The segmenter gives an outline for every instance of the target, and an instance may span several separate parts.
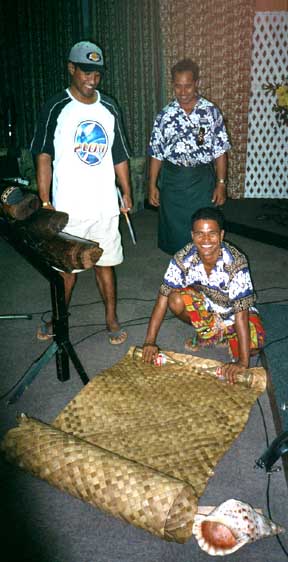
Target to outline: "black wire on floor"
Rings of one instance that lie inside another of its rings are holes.
[[[260,400],[257,397],[257,402],[262,420],[264,429],[266,444],[266,448],[268,448],[270,444],[269,442],[268,431],[264,413]],[[270,519],[273,521],[273,517],[271,513],[270,502],[270,492],[271,474],[267,472],[266,500],[267,510]],[[283,552],[286,556],[288,559],[288,552],[284,545],[283,544],[278,534],[276,534],[275,537],[279,545]],[[257,366],[258,364],[260,359],[260,355],[257,360]],[[274,343],[276,342],[272,342],[270,343]]]
[[[270,501],[270,492],[271,474],[267,472],[266,500],[267,510],[270,519],[273,521],[273,517],[271,512]],[[263,423],[264,429],[267,448],[269,447],[269,443],[267,427],[266,422],[261,404],[260,403],[259,399],[257,399],[257,401],[260,411]],[[288,559],[288,551],[285,547],[280,538],[278,534],[276,534],[275,537],[279,545],[283,552],[286,556]]]
[[[150,317],[151,316],[144,316],[142,317],[136,318],[125,321],[121,323],[121,327],[138,326],[146,324]],[[0,395],[0,401],[6,398],[21,382],[24,378],[27,372],[32,366],[34,362],[34,360],[30,365],[14,384],[4,394]],[[103,323],[99,326],[104,326],[99,330],[95,331],[83,337],[77,341],[73,342],[73,346],[76,346],[93,336],[103,333],[107,332],[107,327]],[[99,324],[93,324],[75,325],[70,327],[70,329],[82,327],[92,326],[96,326]],[[176,317],[171,315],[166,317],[164,321],[176,320]],[[51,311],[46,311],[42,313],[42,316],[46,314],[46,313]]]
[[[101,329],[93,332],[73,343],[74,347],[85,341],[91,337],[107,331],[106,326],[102,323],[99,324],[93,323],[91,324],[78,324],[70,326],[69,329],[82,328],[93,326],[104,326]],[[121,322],[121,326],[123,327],[143,325],[149,321],[150,316],[145,316],[136,318]],[[26,372],[30,369],[33,363],[30,366],[21,377],[17,380],[13,386],[0,396],[0,401],[6,398],[22,380],[25,376]],[[124,301],[151,302],[155,302],[155,299],[145,299],[129,297],[127,298],[123,297],[118,299],[118,302]],[[96,304],[103,304],[101,299],[91,302],[71,305],[70,308],[89,306]],[[273,344],[284,341],[288,339],[288,335],[272,341],[265,345],[263,349],[266,349]],[[40,314],[43,321],[46,315],[51,313],[52,311],[48,309],[46,311],[30,313],[36,315]],[[265,291],[271,289],[288,289],[284,287],[272,287],[270,288],[264,288],[259,291]],[[169,316],[164,319],[164,322],[175,319],[175,316]],[[274,303],[268,303],[273,305]]]
[[[145,302],[147,303],[151,302],[155,303],[155,299],[144,299],[129,297],[124,297],[116,299],[118,303],[122,301],[128,302],[131,301]],[[75,308],[79,308],[92,305],[103,304],[103,300],[96,300],[91,302],[75,304],[70,304],[69,309]],[[276,286],[271,287],[256,289],[256,293],[264,292],[274,290],[281,290],[288,291],[288,287]],[[42,320],[46,314],[52,314],[51,308],[46,310],[36,311],[26,313],[30,316],[35,316],[40,315]],[[288,298],[281,300],[276,300],[264,302],[259,302],[258,305],[275,304],[279,304],[283,303],[288,302]]]

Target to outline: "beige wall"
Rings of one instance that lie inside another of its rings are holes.
[[[288,11],[288,0],[256,0],[256,11],[261,11],[259,12],[268,11]]]

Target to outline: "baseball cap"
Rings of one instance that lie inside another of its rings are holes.
[[[82,41],[77,43],[71,48],[70,53],[68,59],[79,66],[82,71],[86,72],[96,70],[103,73],[104,69],[104,63],[102,50],[95,44],[88,41]]]

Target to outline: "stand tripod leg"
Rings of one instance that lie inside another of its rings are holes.
[[[65,301],[65,297],[64,282],[62,276],[57,272],[52,272],[50,284],[53,313],[53,326],[55,330],[55,340],[57,344],[56,362],[57,368],[57,377],[62,383],[70,378],[69,365],[69,358],[70,358],[84,385],[88,383],[89,379],[69,339],[69,331],[67,307]]]
[[[18,387],[12,395],[8,401],[8,405],[15,403],[22,395],[26,388],[31,384],[38,374],[43,366],[47,364],[57,351],[58,347],[56,343],[57,342],[53,342],[45,351],[41,356],[37,358],[31,366],[26,372],[23,376],[22,380]]]
[[[53,330],[55,334],[54,340],[55,339],[57,346],[56,359],[57,377],[59,381],[64,382],[70,379],[69,357],[63,344],[69,339],[68,314],[65,299],[64,281],[61,275],[57,272],[52,270],[50,280],[50,286],[53,317]]]
[[[85,386],[89,381],[89,379],[77,355],[70,341],[66,341],[66,342],[62,344],[70,358],[82,381]]]
[[[58,272],[52,270],[50,277],[50,282],[53,316],[53,327],[55,331],[54,341],[45,351],[32,365],[24,374],[20,383],[15,391],[9,399],[8,404],[13,404],[20,398],[25,390],[33,381],[43,366],[47,364],[56,353],[57,378],[62,382],[69,380],[70,376],[69,367],[69,358],[70,358],[81,379],[82,383],[85,385],[90,381],[69,339],[69,332],[67,308],[65,302],[64,280]]]
[[[56,357],[56,361],[57,377],[60,382],[64,382],[70,379],[69,358],[69,357],[64,347],[63,343],[57,345]],[[57,343],[57,338],[56,341]]]

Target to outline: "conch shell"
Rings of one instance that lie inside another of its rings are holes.
[[[213,510],[210,514],[203,518],[195,519],[193,527],[193,532],[201,549],[213,556],[223,556],[233,553],[246,544],[253,542],[259,539],[278,534],[284,531],[284,529],[272,521],[256,511],[251,505],[235,499],[229,499]]]

